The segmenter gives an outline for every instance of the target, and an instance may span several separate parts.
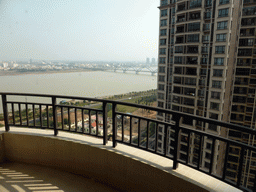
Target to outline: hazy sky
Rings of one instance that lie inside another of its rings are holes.
[[[159,24],[159,0],[0,0],[0,60],[23,59],[28,59],[73,60],[98,60],[111,61],[115,60],[120,61],[145,61],[147,57],[157,57],[158,32]]]

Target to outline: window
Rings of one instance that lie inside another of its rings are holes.
[[[224,65],[224,58],[214,58],[214,65]]]
[[[213,91],[211,93],[211,98],[214,99],[220,99],[220,94],[222,93]]]
[[[217,81],[213,80],[212,83],[212,88],[216,88],[221,89],[222,83],[221,81]]]
[[[159,75],[159,82],[164,82],[165,80],[165,76]]]
[[[175,64],[182,64],[183,58],[184,57],[179,57],[175,56],[174,61]]]
[[[159,90],[164,90],[164,85],[163,84],[159,84],[158,87]]]
[[[189,16],[189,20],[201,19],[201,13],[199,12],[195,13],[190,13]]]
[[[200,100],[197,101],[197,106],[202,106],[200,107],[204,106],[204,101]]]
[[[187,40],[187,42],[199,42],[199,34],[194,34],[186,36],[188,37]]]
[[[249,7],[244,7],[243,10],[243,15],[255,15],[256,13],[255,14],[256,7],[255,6],[251,6]]]
[[[161,10],[161,17],[166,16],[167,16],[167,9],[163,10]]]
[[[217,34],[216,37],[216,41],[219,42],[225,42],[226,40],[226,34]]]
[[[198,64],[198,57],[187,57],[187,61],[186,64]]]
[[[208,11],[206,12],[205,13],[205,19],[210,19],[211,17],[211,13],[212,12]]]
[[[176,7],[172,8],[172,14],[175,14],[176,12],[176,8],[174,8]]]
[[[251,25],[255,25],[256,23],[256,19],[254,18],[244,18],[241,20],[241,24],[242,26]]]
[[[180,43],[184,43],[184,37],[182,36],[177,36],[176,39],[176,44]]]
[[[200,0],[190,0],[189,8],[194,8],[201,7],[201,5],[202,1]]]
[[[174,73],[177,74],[182,74],[182,67],[175,67]]]
[[[200,97],[205,95],[205,89],[203,88],[204,89],[199,89],[198,92],[198,96]]]
[[[162,29],[161,31],[160,29],[160,36],[165,36],[167,34],[167,30],[166,29]]]
[[[199,85],[205,85],[206,82],[205,79],[199,79]],[[200,96],[200,95],[199,94],[199,96]],[[201,96],[202,96],[202,95],[201,94]]]
[[[218,13],[218,17],[227,17],[228,15],[228,13],[229,9],[227,8],[225,9],[220,9]]]
[[[165,58],[159,58],[159,63],[161,64],[165,64]]]
[[[217,29],[220,30],[227,29],[227,27],[228,21],[221,21],[223,22],[218,22],[217,25]]]
[[[166,45],[166,39],[160,39],[160,45]]]
[[[189,23],[188,26],[188,32],[196,31],[200,31],[200,22],[196,22],[198,23]]]
[[[220,0],[219,3],[221,5],[230,3],[229,2],[229,0]]]
[[[210,23],[205,24],[203,26],[203,30],[205,31],[210,30]]]
[[[183,53],[183,46],[176,46],[175,49],[175,53]]]
[[[185,3],[181,3],[183,4],[178,4],[177,8],[177,12],[180,11],[187,9],[186,8]]]
[[[252,38],[248,38],[244,39],[240,39],[239,42],[239,46],[253,46],[254,44],[254,39]]]
[[[208,53],[209,50],[208,47],[204,46],[201,47],[201,52],[204,53]]]
[[[174,44],[174,38],[171,38],[171,44]]]
[[[213,124],[209,124],[208,129],[213,131],[217,131],[217,125]]]
[[[209,7],[212,6],[212,0],[205,0],[205,7]]]
[[[175,17],[172,17],[171,22],[173,24],[175,24]]]
[[[207,64],[208,62],[208,58],[201,58],[201,64]]]
[[[161,6],[164,6],[168,4],[168,1],[166,0],[161,0]]]
[[[216,46],[215,49],[215,53],[218,54],[224,54],[225,52],[225,46]]]
[[[198,46],[187,46],[187,53],[198,53]]]
[[[185,30],[184,26],[177,26],[176,33],[180,33],[184,32],[184,28]],[[172,29],[173,29],[173,28],[172,27]]]
[[[158,107],[163,108],[163,104],[164,106],[163,102],[158,102]]]
[[[182,78],[180,77],[174,77],[174,83],[177,84],[181,84],[182,80]]]
[[[161,48],[160,50],[160,54],[166,54],[166,48]]]
[[[205,42],[209,42],[210,38],[210,36],[209,35],[206,35],[202,36],[202,41]]]
[[[185,78],[185,84],[188,85],[196,85],[196,79],[194,78]]]
[[[238,56],[252,56],[252,49],[238,49]]]
[[[213,76],[218,77],[222,77],[223,73],[223,70],[221,69],[214,69],[213,72]]]
[[[165,67],[159,67],[159,73],[165,73]]]
[[[201,69],[200,71],[200,75],[206,75],[207,70],[205,69]]]
[[[218,120],[218,115],[219,114],[211,113],[209,114],[209,118],[213,119]]]
[[[161,20],[160,25],[161,26],[167,26],[167,19],[163,19],[165,20]]]
[[[189,75],[197,75],[197,68],[193,68],[187,67],[186,69],[186,73],[184,74]]]
[[[210,105],[210,109],[217,110],[219,110],[219,103],[211,102]]]
[[[160,99],[164,99],[164,94],[162,93],[158,93],[158,98]]]
[[[211,143],[207,143],[206,146],[207,149],[211,150],[212,148],[212,144]]]

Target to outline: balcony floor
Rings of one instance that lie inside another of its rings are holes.
[[[209,191],[228,192],[240,192],[241,190],[229,185],[203,173],[181,164],[179,166],[176,170],[172,170],[172,160],[149,152],[118,143],[116,148],[112,148],[112,142],[108,142],[106,146],[102,145],[102,139],[100,139],[88,136],[82,135],[59,131],[57,138],[60,139],[86,144],[103,149],[127,156],[133,159],[157,168],[164,171],[177,176],[178,177],[195,184]],[[35,182],[35,184],[51,184],[48,186],[55,186],[59,188],[54,190],[44,190],[48,192],[75,191],[116,191],[108,187],[91,179],[86,179],[86,178],[62,171],[38,166],[24,164],[8,163],[0,165],[1,169],[0,170],[0,191],[2,192],[1,187],[6,187],[9,191],[13,191],[13,186],[23,187],[23,190],[17,191],[22,192],[26,191],[24,184],[16,183],[6,183],[6,178],[1,180],[3,169],[8,169],[28,175],[33,178],[29,180],[43,180],[39,182]],[[53,137],[53,130],[47,130],[22,128],[10,127],[9,133],[35,135],[46,137]],[[4,132],[4,128],[0,128],[0,134]],[[28,184],[34,184],[33,182]]]
[[[116,190],[102,184],[91,179],[84,178],[84,177],[63,171],[39,166],[25,164],[13,163],[5,163],[0,165],[0,192],[12,192],[16,191],[21,192],[40,192],[79,192],[83,191],[90,192],[100,191],[113,192],[118,190]]]

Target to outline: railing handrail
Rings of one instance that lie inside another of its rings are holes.
[[[41,97],[49,97],[64,98],[82,100],[88,100],[101,102],[114,103],[120,105],[124,105],[133,107],[142,108],[149,110],[161,112],[163,113],[174,114],[184,117],[189,118],[193,118],[194,120],[203,121],[207,123],[217,124],[224,127],[243,132],[246,132],[251,134],[256,135],[256,130],[241,125],[233,124],[228,122],[224,122],[213,119],[211,119],[204,117],[197,116],[189,114],[171,110],[172,109],[166,109],[138,104],[112,100],[95,98],[90,97],[72,96],[63,95],[45,94],[24,93],[16,93],[4,92],[0,92],[0,95],[24,96]],[[44,103],[41,104],[44,105]]]
[[[98,135],[98,123],[96,123],[96,135],[91,133],[91,111],[96,112],[96,122],[98,122],[98,113],[102,113],[103,118],[103,144],[106,145],[107,141],[108,128],[107,127],[107,103],[112,104],[112,135],[113,147],[115,147],[118,142],[149,151],[168,158],[173,159],[173,169],[178,168],[178,163],[182,163],[186,165],[209,175],[236,187],[241,189],[245,189],[241,184],[244,151],[249,150],[256,152],[256,148],[252,145],[244,143],[227,138],[227,132],[224,134],[218,135],[200,130],[198,130],[181,125],[181,118],[187,118],[188,121],[193,120],[200,121],[229,129],[247,133],[256,136],[256,131],[247,127],[230,123],[193,115],[189,114],[161,108],[120,101],[96,98],[60,95],[25,93],[16,93],[0,92],[2,97],[4,117],[6,131],[9,131],[9,116],[7,104],[11,104],[13,123],[14,126],[26,126],[22,123],[21,106],[24,103],[26,107],[26,118],[28,127],[36,127],[36,121],[39,121],[35,117],[35,105],[39,105],[40,113],[40,128],[52,128],[49,125],[49,113],[48,108],[52,106],[53,123],[54,135],[57,136],[58,132],[58,117],[57,108],[61,108],[62,129],[64,132],[63,109],[67,108],[69,125],[68,131],[73,132],[71,129],[70,116],[70,109],[74,109],[75,117],[75,132],[82,133],[98,137],[102,137]],[[235,184],[225,178],[228,158],[229,153],[227,152],[230,145],[238,146],[241,147],[241,154],[240,154],[238,179]],[[120,112],[116,110],[117,105],[122,105],[154,111],[172,115],[172,119],[169,122]],[[226,153],[224,163],[223,174],[222,179],[213,174],[213,166],[216,140],[224,142],[224,149],[226,145]],[[212,140],[211,158],[209,172],[206,171],[200,168],[200,161],[202,150],[202,143],[205,137],[207,137]],[[80,100],[84,100],[100,102],[102,106],[102,109],[91,108],[82,106],[66,105],[58,104],[56,100],[62,98]],[[190,134],[194,134],[199,136],[199,149],[197,166],[193,167],[189,162]],[[19,96],[46,97],[51,98],[51,103],[7,101],[7,96]],[[187,159],[185,163],[179,157],[180,153],[181,133],[188,134],[187,147]],[[168,132],[169,128],[175,131],[174,136],[174,147],[173,157],[167,156],[168,140],[169,137]],[[125,116],[130,117],[130,138],[129,143],[124,142],[124,126],[123,122]],[[141,146],[141,139],[140,124],[141,120],[145,120],[147,125],[146,132],[146,149]],[[159,125],[165,126],[163,134],[164,138],[163,154],[158,152],[158,139],[159,133],[158,131]],[[135,146],[133,143],[132,128],[132,118],[138,119],[138,137],[137,135],[138,142]],[[149,145],[151,141],[149,135],[149,122],[154,122],[156,127],[153,142],[154,146],[153,152]],[[117,140],[117,116],[121,114],[122,120],[122,141]],[[84,110],[88,110],[89,122],[89,133],[84,133],[85,129],[84,118]],[[77,114],[77,110],[81,110],[82,115],[82,132],[77,131],[78,129]],[[14,104],[18,105],[20,122],[20,125],[15,125]],[[32,105],[33,109],[33,126],[29,126],[28,105]],[[43,127],[42,108],[45,105],[47,109],[47,127]],[[256,184],[253,185],[256,189]]]

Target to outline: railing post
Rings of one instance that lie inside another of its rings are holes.
[[[179,124],[180,124],[180,118],[182,118],[178,115],[173,115],[173,119],[175,122],[174,128],[175,132],[175,137],[174,152],[173,167],[174,170],[178,168],[178,163],[180,143],[180,134],[181,132]]]
[[[108,132],[107,123],[107,102],[104,101],[103,104],[103,145],[106,145],[108,142],[107,136]]]
[[[117,128],[116,123],[116,103],[112,103],[112,135],[113,133],[112,137],[113,147],[115,148],[117,143],[116,142],[116,134],[117,136],[116,131],[116,126]]]
[[[168,144],[168,137],[169,139],[168,132],[168,127],[165,123],[164,128],[164,137],[165,135],[164,140],[164,156],[166,156],[168,148],[167,146]]]
[[[5,131],[8,132],[9,130],[9,125],[8,114],[8,110],[6,100],[7,102],[6,98],[6,95],[4,94],[2,94],[2,102],[4,117],[5,127]]]
[[[57,136],[58,132],[57,128],[58,126],[57,121],[57,117],[56,102],[56,97],[52,97],[52,105],[53,117],[53,121],[54,135]]]

